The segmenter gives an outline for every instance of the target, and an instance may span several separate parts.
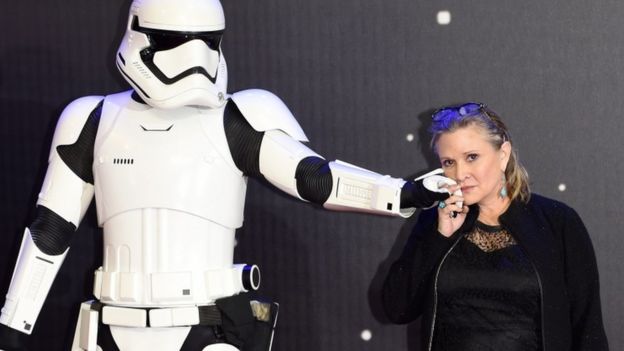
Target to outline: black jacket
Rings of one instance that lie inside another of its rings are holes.
[[[596,351],[609,350],[602,322],[598,274],[595,257],[590,238],[584,225],[577,213],[563,203],[533,194],[528,204],[515,200],[499,219],[500,223],[506,228],[523,248],[533,264],[538,274],[542,301],[542,331],[544,351]],[[401,257],[391,267],[382,290],[384,310],[393,323],[408,323],[423,315],[423,350],[428,350],[435,311],[435,275],[443,258],[457,240],[472,229],[478,216],[478,207],[472,205],[463,226],[448,239],[437,232],[437,212],[435,208],[422,212]]]

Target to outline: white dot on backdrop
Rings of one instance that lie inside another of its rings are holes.
[[[370,330],[366,329],[361,332],[360,336],[362,340],[367,341],[371,340],[372,336],[372,334]]]
[[[562,183],[560,185],[559,183],[558,189],[560,192],[564,192],[565,191],[567,187],[566,188],[566,184]]]
[[[437,23],[441,25],[448,25],[451,21],[451,14],[450,12],[446,10],[442,10],[437,13]]]
[[[412,142],[414,139],[414,135],[410,133],[406,135],[406,139],[408,142]]]

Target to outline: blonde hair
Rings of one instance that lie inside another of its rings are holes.
[[[457,109],[457,113],[447,113],[437,119],[434,114],[433,122],[429,130],[433,136],[430,145],[433,151],[437,154],[436,146],[440,136],[445,133],[452,132],[470,126],[476,126],[483,130],[487,136],[490,143],[496,150],[500,149],[504,142],[509,141],[511,148],[510,157],[505,170],[506,187],[507,193],[511,200],[518,199],[526,204],[530,198],[529,176],[526,170],[519,160],[518,155],[512,143],[508,129],[502,121],[498,114],[481,104],[477,104],[481,106],[473,113],[460,113],[462,105],[442,109],[452,111]]]

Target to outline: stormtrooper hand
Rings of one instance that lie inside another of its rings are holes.
[[[450,196],[447,191],[441,192],[428,189],[423,183],[423,179],[420,178],[416,180],[406,182],[402,189],[401,196],[401,208],[413,207],[420,208],[428,208],[434,206],[437,201],[441,201],[446,199]]]

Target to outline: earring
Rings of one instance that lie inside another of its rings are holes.
[[[502,198],[504,198],[508,196],[507,189],[506,178],[504,173],[503,171],[502,177],[501,179],[503,184],[499,192],[499,196]]]

